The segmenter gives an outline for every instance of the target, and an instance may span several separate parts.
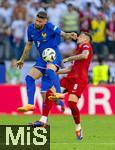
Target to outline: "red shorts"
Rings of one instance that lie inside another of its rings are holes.
[[[87,84],[86,80],[85,82],[77,78],[69,78],[65,77],[60,80],[61,87],[63,87],[67,90],[69,94],[74,94],[78,97],[80,98],[82,93],[83,93],[83,91],[87,85]]]

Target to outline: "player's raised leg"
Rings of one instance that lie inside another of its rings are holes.
[[[76,127],[75,132],[76,136],[78,140],[81,140],[83,138],[82,127],[81,129],[80,118],[80,114],[79,110],[77,106],[78,99],[79,99],[76,95],[72,94],[69,95],[68,104],[71,110],[72,114],[75,124],[75,129]]]
[[[34,96],[36,88],[35,84],[35,80],[40,78],[42,75],[42,73],[37,69],[33,67],[33,69],[32,67],[25,79],[26,80],[27,92],[28,100],[28,104],[22,107],[20,107],[19,106],[18,111],[22,112],[33,111],[35,110],[34,101]]]
[[[51,99],[53,100],[49,99],[49,97],[57,92],[60,92],[60,82],[58,77],[57,79],[57,73],[56,75],[57,67],[58,66],[53,65],[55,64],[49,63],[47,65],[46,73],[48,76],[51,82],[51,86],[53,87],[48,87],[51,89],[48,89],[47,93],[46,91],[46,100],[45,98],[43,109],[43,113],[39,121],[37,121],[32,125],[35,126],[45,126],[43,125],[47,124],[48,116],[51,109],[53,105],[54,101],[55,100]]]

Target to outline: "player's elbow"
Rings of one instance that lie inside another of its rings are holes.
[[[88,55],[83,55],[83,58],[86,59],[88,58]]]

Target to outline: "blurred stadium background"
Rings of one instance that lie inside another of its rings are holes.
[[[22,124],[33,121],[39,118],[38,116],[41,113],[42,99],[40,92],[40,80],[36,82],[37,87],[35,99],[37,108],[35,114],[31,114],[22,116],[18,115],[17,110],[17,106],[23,105],[27,103],[27,97],[25,85],[25,76],[39,54],[38,54],[34,45],[33,46],[30,54],[22,70],[16,69],[15,64],[17,59],[19,59],[23,51],[24,45],[27,39],[26,35],[27,25],[34,21],[37,12],[41,10],[46,10],[48,14],[48,19],[54,24],[60,27],[67,32],[75,32],[80,33],[80,31],[84,31],[91,32],[93,39],[94,56],[90,67],[89,74],[89,85],[84,92],[79,103],[79,107],[82,115],[82,123],[84,128],[85,136],[84,141],[80,143],[76,142],[73,135],[74,129],[72,122],[72,118],[70,116],[66,116],[61,113],[59,108],[55,106],[52,110],[52,115],[56,115],[56,117],[52,116],[50,117],[51,127],[51,150],[73,150],[77,148],[81,149],[96,150],[115,150],[115,126],[114,128],[115,121],[115,93],[114,95],[115,89],[115,0],[43,0],[0,0],[0,124]],[[64,58],[72,55],[73,51],[76,47],[76,43],[74,41],[70,41],[62,39],[62,42],[59,46],[61,52]],[[66,109],[65,114],[71,114],[66,104]],[[64,133],[62,136],[62,130]],[[67,66],[71,64],[66,64]]]

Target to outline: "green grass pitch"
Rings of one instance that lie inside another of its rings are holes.
[[[51,150],[115,150],[115,116],[81,116],[81,120],[83,129],[84,137],[82,141],[77,141],[74,134],[74,125],[73,120],[71,116],[51,116],[50,115],[49,120],[51,131]],[[32,116],[28,115],[22,116],[14,116],[0,115],[0,124],[13,124],[26,124],[29,122],[35,121],[39,119],[39,116]]]

